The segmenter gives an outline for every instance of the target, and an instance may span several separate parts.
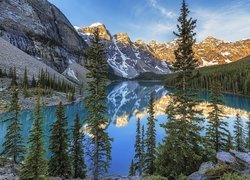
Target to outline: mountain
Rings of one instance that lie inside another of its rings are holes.
[[[94,23],[90,27],[82,28],[76,28],[78,32],[87,43],[89,44],[91,38],[96,27],[98,28],[104,43],[107,55],[107,61],[113,72],[117,76],[125,78],[132,79],[144,73],[161,74],[166,74],[170,72],[166,61],[159,61],[152,53],[147,45],[142,41],[132,42],[129,37],[127,33],[119,33],[112,36],[105,26],[100,23]]]
[[[193,50],[194,48],[195,55],[199,62],[200,66],[209,66],[219,64],[225,64],[237,61],[238,60],[249,55],[250,55],[250,39],[233,42],[226,42],[218,39],[211,36],[208,36],[207,38],[200,42],[195,44]],[[172,41],[160,44],[155,41],[151,41],[148,45],[152,50],[154,55],[159,59],[163,60],[167,60],[168,62],[172,62],[175,60],[174,51],[177,47],[176,41]]]
[[[19,49],[8,42],[0,38],[0,67],[3,71],[2,67],[5,67],[7,71],[8,70],[13,67],[17,67],[16,69],[17,77],[22,78],[25,69],[26,67],[28,72],[27,75],[29,80],[32,80],[33,74],[35,78],[38,78],[40,70],[42,69],[47,71],[52,77],[55,75],[55,77],[59,79],[69,83],[69,81],[62,75],[44,63],[27,54]]]
[[[127,34],[123,34],[119,33],[111,36],[109,32],[103,24],[99,23],[95,23],[89,27],[83,28],[77,28],[78,33],[83,37],[86,42],[89,42],[89,39],[93,33],[93,28],[98,27],[106,44],[106,49],[108,53],[109,57],[109,64],[114,68],[124,72],[124,66],[120,66],[121,62],[123,62],[119,56],[124,57],[123,53],[130,63],[134,63],[134,67],[140,72],[134,73],[133,77],[136,76],[142,72],[154,72],[157,74],[161,74],[168,73],[167,65],[175,61],[174,51],[177,47],[176,39],[172,41],[163,43],[159,43],[153,40],[148,43],[143,42],[142,40],[138,40],[134,42],[132,42]],[[233,42],[226,42],[215,38],[211,36],[209,36],[201,42],[194,44],[194,49],[195,55],[198,60],[200,66],[209,66],[219,64],[225,64],[237,61],[238,60],[249,55],[250,55],[250,40],[244,40]],[[153,64],[153,70],[150,68],[146,71],[140,70],[144,68],[138,68],[137,64],[141,64],[139,63],[144,62],[148,65]],[[111,48],[116,44],[119,48]],[[156,66],[160,63],[160,67]]]
[[[60,10],[52,4],[45,0],[0,0],[0,35],[1,37],[28,54],[33,56],[42,61],[57,71],[61,73],[65,71],[70,63],[71,62],[82,63],[86,60],[85,50],[87,45],[78,34],[68,20]]]
[[[250,56],[248,56],[235,62],[230,63],[226,64],[221,64],[217,65],[198,68],[193,72],[194,75],[199,74],[199,76],[194,76],[194,77],[191,81],[191,87],[195,89],[201,89],[206,91],[210,90],[213,86],[214,82],[218,82],[221,84],[223,92],[227,92],[236,94],[240,94],[250,96]],[[165,76],[165,85],[168,86],[174,86],[175,83],[178,82],[177,76],[175,76],[179,73],[173,73]]]

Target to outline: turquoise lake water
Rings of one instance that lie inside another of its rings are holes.
[[[112,144],[112,162],[109,174],[123,175],[127,175],[130,163],[134,155],[134,148],[136,124],[136,119],[140,116],[142,125],[146,125],[147,114],[146,110],[150,94],[152,93],[157,101],[161,100],[164,96],[168,94],[169,90],[164,88],[161,82],[148,82],[126,81],[116,82],[111,84],[107,87],[108,101],[108,116],[110,120],[110,124],[107,128],[108,133],[114,140]],[[236,108],[245,111],[250,111],[250,98],[233,95],[225,95],[225,105],[232,108]],[[72,127],[76,112],[78,113],[81,119],[84,119],[86,112],[84,108],[83,102],[81,102],[65,106],[66,113],[69,123],[69,127]],[[33,114],[31,110],[21,111],[21,118],[23,125],[23,130],[22,135],[27,140],[28,136],[28,132],[31,127]],[[48,142],[49,132],[49,127],[55,119],[55,107],[47,107],[45,110],[45,125],[46,137],[45,141]],[[157,141],[160,143],[165,134],[164,130],[159,125],[167,121],[167,117],[163,113],[158,113],[157,118],[158,121],[157,126]],[[0,126],[0,152],[6,131],[7,123],[2,123]],[[200,96],[206,101],[208,98],[209,94],[204,92]],[[234,117],[230,116],[228,120],[230,124],[229,128],[232,128],[232,124]],[[6,119],[7,115],[5,114],[0,115],[0,120]],[[158,109],[164,109],[164,107],[158,107]]]

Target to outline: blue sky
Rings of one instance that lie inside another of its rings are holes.
[[[175,38],[172,33],[176,28],[177,19],[180,10],[181,0],[48,0],[54,4],[63,12],[73,25],[84,27],[88,26],[96,22],[100,22],[106,25],[107,29],[113,34],[120,32],[123,33],[128,33],[132,40],[142,39],[147,42],[151,40],[156,40],[160,42],[164,42],[169,41]],[[198,20],[196,32],[197,32],[197,40],[199,41],[210,35],[226,41],[233,41],[243,39],[250,38],[250,0],[186,0],[189,6],[192,16]]]

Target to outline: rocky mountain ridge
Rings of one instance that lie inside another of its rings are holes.
[[[200,66],[207,66],[219,64],[225,64],[237,61],[238,60],[249,55],[250,55],[250,39],[242,40],[234,42],[226,42],[218,39],[211,36],[209,36],[202,41],[195,44],[194,49],[195,55],[199,62]],[[148,43],[141,40],[139,40],[132,42],[127,34],[118,33],[113,36],[113,38],[119,43],[119,47],[123,47],[122,52],[129,51],[130,48],[136,48],[137,52],[126,55],[132,59],[134,59],[134,56],[138,56],[141,50],[143,53],[141,59],[148,58],[169,63],[175,62],[174,50],[177,48],[177,44],[176,40],[171,41],[163,43],[159,43],[153,40]],[[109,42],[112,37],[104,25],[100,23],[95,23],[95,26],[92,26],[84,28],[78,28],[77,30],[82,36],[87,43],[89,38],[92,33],[94,28],[98,27],[101,33],[101,37],[103,37],[105,42]],[[109,48],[108,46],[107,51],[110,52]]]
[[[0,36],[4,39],[28,54],[42,61],[57,71],[61,73],[65,70],[71,62],[83,63],[86,59],[85,54],[86,44],[75,30],[69,21],[57,7],[45,0],[33,1],[35,0],[4,0],[0,2]]]

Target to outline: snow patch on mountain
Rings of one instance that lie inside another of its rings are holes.
[[[103,26],[103,24],[99,22],[97,22],[92,24],[88,27],[94,27]]]
[[[78,81],[79,81],[75,74],[75,73],[70,67],[67,72],[67,75],[73,78]]]

